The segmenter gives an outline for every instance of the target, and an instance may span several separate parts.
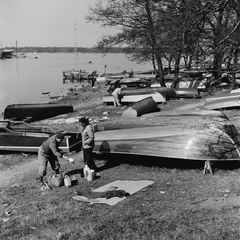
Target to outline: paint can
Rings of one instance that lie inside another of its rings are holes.
[[[85,165],[83,170],[84,178],[87,178],[88,174],[88,171],[91,169],[87,166],[89,165]]]
[[[93,181],[95,177],[95,171],[93,169],[89,169],[88,172],[87,180],[89,181]]]
[[[66,174],[64,177],[64,184],[66,187],[70,187],[72,185],[71,178],[70,176]]]

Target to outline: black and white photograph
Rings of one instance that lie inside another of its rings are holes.
[[[240,240],[240,38],[240,0],[235,0],[0,0],[0,240]]]

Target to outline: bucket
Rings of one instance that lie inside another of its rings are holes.
[[[55,187],[59,187],[63,185],[63,177],[59,174],[56,174],[52,175],[49,179],[50,185],[51,185]]]
[[[89,181],[93,181],[95,177],[95,171],[91,169],[88,170],[87,180]]]

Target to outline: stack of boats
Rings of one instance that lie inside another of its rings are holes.
[[[185,71],[182,75],[180,79],[174,81],[174,76],[171,76],[171,81],[166,81],[166,87],[161,87],[159,83],[156,83],[155,74],[137,74],[132,77],[128,77],[124,74],[125,75],[120,75],[112,76],[108,78],[109,82],[109,91],[110,93],[114,90],[114,86],[117,80],[120,84],[122,89],[120,96],[122,104],[131,104],[151,96],[157,103],[162,103],[169,99],[174,98],[199,98],[200,96],[198,87],[202,79],[202,72],[187,72]],[[113,104],[113,97],[109,94],[103,97],[103,103],[108,104]]]

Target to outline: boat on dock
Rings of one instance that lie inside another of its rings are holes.
[[[59,115],[71,112],[73,112],[73,106],[70,104],[50,103],[42,104],[44,103],[41,103],[37,104],[15,104],[9,105],[5,108],[4,113],[4,119],[12,120],[17,121],[24,121],[31,122],[44,119],[50,118]]]
[[[4,121],[0,121],[0,151],[26,152],[37,152],[43,141],[44,141],[52,135],[63,131],[60,129],[51,129],[46,127],[38,126],[31,125],[21,121],[8,121],[2,120]],[[81,151],[81,135],[77,133],[71,132],[63,132],[65,136],[64,135],[64,140],[60,144],[60,149],[64,152]]]
[[[69,81],[68,80],[72,82],[75,81],[79,81],[77,82],[84,80],[88,80],[88,78],[89,74],[84,70],[80,69],[79,70],[74,69],[70,70],[66,70],[62,72],[63,78],[63,82]]]

